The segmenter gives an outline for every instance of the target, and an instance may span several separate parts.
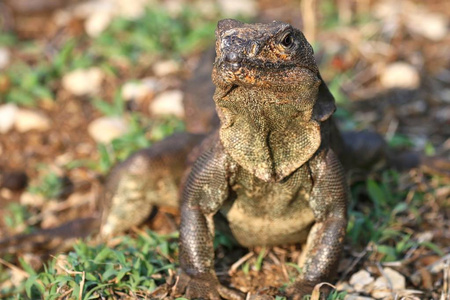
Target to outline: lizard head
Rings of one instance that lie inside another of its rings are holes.
[[[326,120],[335,111],[334,99],[320,75],[314,56],[313,50],[301,31],[286,23],[276,21],[266,24],[247,24],[231,19],[226,19],[218,22],[216,33],[216,58],[212,75],[213,81],[217,88],[215,99],[217,104],[217,99],[221,100],[232,92],[240,94],[246,93],[250,90],[258,90],[264,93],[271,92],[281,103],[293,105],[299,111],[311,111],[308,115],[320,121]],[[245,91],[234,91],[242,87]]]
[[[287,90],[307,84],[309,89],[311,85],[318,85],[318,69],[313,54],[313,49],[301,32],[286,23],[274,21],[268,24],[246,24],[232,19],[220,20],[216,30],[216,59],[213,74],[213,80],[216,85],[223,88],[240,86]]]

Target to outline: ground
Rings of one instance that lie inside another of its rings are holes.
[[[91,237],[74,238],[93,226],[99,212],[97,200],[105,177],[112,165],[135,151],[184,128],[181,102],[184,84],[194,71],[202,53],[212,45],[217,19],[234,16],[242,20],[283,20],[301,28],[314,47],[322,75],[336,98],[338,107],[336,114],[342,130],[373,130],[383,135],[392,149],[422,153],[425,158],[439,158],[437,165],[397,171],[389,167],[372,168],[370,172],[353,171],[349,174],[352,196],[347,237],[337,279],[335,299],[353,299],[357,296],[382,299],[450,299],[450,202],[449,162],[450,158],[450,49],[449,21],[450,5],[447,1],[301,1],[204,1],[179,1],[152,2],[146,9],[140,7],[148,1],[136,1],[122,8],[119,1],[100,1],[91,7],[80,1],[71,1],[75,8],[48,6],[40,12],[31,11],[31,6],[15,6],[13,1],[0,2],[0,102],[0,282],[0,296],[7,298],[83,299],[96,298],[165,298],[175,280],[178,253],[176,225],[178,221],[177,213],[163,208],[145,225],[100,245]],[[245,292],[276,296],[295,276],[302,245],[246,250],[233,245],[220,233],[216,241],[216,269],[221,281]],[[36,240],[29,236],[16,240],[6,248],[2,240],[14,235],[50,230],[63,224],[67,226],[51,232],[51,239]],[[34,3],[53,3],[57,1],[39,0]]]

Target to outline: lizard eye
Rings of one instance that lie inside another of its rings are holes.
[[[285,48],[288,48],[292,46],[294,42],[294,41],[293,37],[291,33],[289,33],[285,35],[282,40],[281,43]]]

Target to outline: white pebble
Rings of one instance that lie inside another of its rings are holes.
[[[416,89],[420,86],[420,78],[419,73],[416,68],[415,68],[409,64],[402,62],[397,62],[387,66],[380,76],[380,82],[383,87],[388,88]]]
[[[257,5],[256,1],[252,0],[243,1],[241,0],[219,0],[218,3],[221,9],[222,14],[226,16],[232,17],[238,15],[243,15],[251,17],[252,16],[256,16],[257,12]]]
[[[182,102],[183,97],[183,93],[179,90],[168,91],[164,92],[157,96],[151,104],[149,108],[151,112],[156,115],[174,115],[180,117],[184,117],[184,108]]]
[[[86,33],[91,37],[96,37],[100,35],[109,25],[111,22],[113,17],[110,13],[106,12],[99,11],[89,16],[85,22],[84,26],[85,26]]]
[[[131,1],[127,0],[115,0],[116,4],[117,14],[121,16],[125,17],[129,19],[136,19],[143,15],[145,11],[145,7],[147,6],[149,1],[147,0],[135,0]]]
[[[20,197],[20,204],[26,206],[36,207],[40,207],[44,205],[45,201],[44,197],[42,195],[30,193],[26,191],[22,193]]]
[[[376,298],[383,298],[388,296],[392,294],[392,292],[398,292],[404,290],[406,282],[404,276],[398,272],[390,268],[383,268],[383,276],[378,277],[374,282],[373,291],[371,295]]]
[[[446,17],[443,15],[435,13],[423,12],[418,12],[406,15],[407,19],[406,25],[410,30],[427,38],[434,41],[439,41],[445,38],[448,32],[447,25],[448,22]]]
[[[5,133],[12,129],[14,125],[18,108],[15,104],[13,104],[9,103],[9,104],[0,105],[0,133]]]
[[[7,48],[3,47],[0,47],[0,70],[6,68],[8,65],[10,61],[10,52]]]
[[[356,273],[352,275],[349,282],[357,292],[360,292],[365,291],[365,287],[374,281],[374,279],[370,274],[370,273],[365,270],[361,270]]]
[[[152,82],[150,81],[141,81],[137,82],[128,82],[123,85],[122,88],[121,95],[122,93],[122,98],[127,101],[134,100],[138,102],[148,96],[153,94],[154,93],[156,88],[156,84],[152,84]]]
[[[100,89],[102,81],[104,77],[103,72],[98,68],[94,67],[89,69],[78,69],[67,74],[63,78],[62,83],[64,88],[68,91],[77,96],[90,95],[97,93]]]
[[[103,143],[109,143],[114,139],[119,137],[127,132],[129,128],[128,122],[121,118],[117,117],[101,117],[89,123],[88,130],[89,134],[96,142]]]
[[[51,123],[48,117],[47,117],[41,113],[29,110],[23,109],[19,109],[16,116],[15,121],[15,128],[20,132],[25,132],[33,130],[40,131],[45,131],[50,129]]]
[[[154,72],[157,77],[161,77],[169,75],[175,73],[179,71],[179,64],[172,60],[167,60],[165,61],[160,61],[154,64],[153,66],[153,70]]]

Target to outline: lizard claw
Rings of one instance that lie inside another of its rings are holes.
[[[234,300],[242,300],[244,299],[243,295],[239,292],[225,287],[220,284],[216,277],[212,274],[205,274],[194,277],[182,272],[178,278],[177,282],[173,289],[174,295],[183,295],[189,299],[204,299],[219,300],[223,299]]]

